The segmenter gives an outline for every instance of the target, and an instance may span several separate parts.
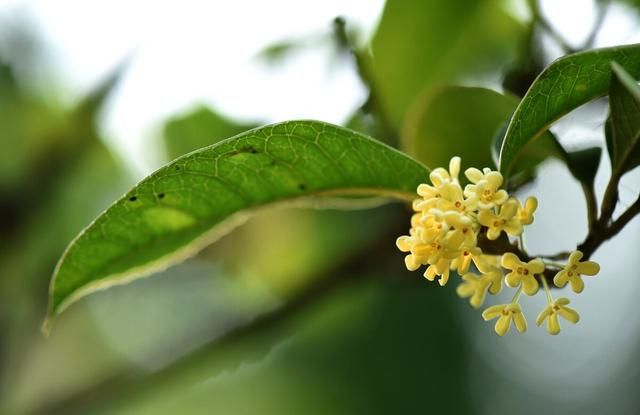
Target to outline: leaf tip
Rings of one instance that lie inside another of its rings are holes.
[[[48,338],[50,334],[52,324],[54,316],[50,314],[48,314],[45,318],[41,326],[40,330],[42,334],[45,338]]]

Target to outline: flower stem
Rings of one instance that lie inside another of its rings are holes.
[[[543,284],[546,294],[548,304],[550,305],[554,302],[553,301],[548,284],[546,280],[546,278],[542,277],[544,278],[540,278]]]
[[[519,287],[511,301],[512,305],[513,304],[517,303],[520,297],[523,290],[523,286],[521,284],[520,287]]]

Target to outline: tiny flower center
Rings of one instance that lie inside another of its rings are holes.
[[[523,267],[518,267],[516,271],[519,274],[523,274],[525,270]]]
[[[569,277],[571,277],[575,274],[571,271],[569,271],[568,274]]]
[[[455,206],[458,208],[460,208],[462,204],[460,203],[462,202],[459,201],[455,202]]]

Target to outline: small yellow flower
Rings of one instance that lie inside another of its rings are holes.
[[[468,199],[470,203],[477,203],[478,209],[491,209],[504,203],[509,196],[505,190],[499,189],[503,182],[503,176],[498,171],[492,171],[488,168],[483,169],[483,172],[475,168],[470,168],[465,171],[466,177],[473,183],[466,186],[464,190],[464,194]]]
[[[548,304],[537,317],[536,321],[536,325],[540,326],[546,318],[547,322],[547,331],[554,336],[560,332],[560,324],[558,318],[559,315],[566,320],[574,324],[579,321],[579,315],[577,311],[567,306],[570,302],[568,298],[559,298],[554,302]]]
[[[458,177],[460,172],[461,158],[456,156],[451,159],[449,165],[449,171],[448,171],[441,167],[434,169],[430,174],[430,179],[432,183],[436,186],[440,186],[447,183],[459,183]]]
[[[522,283],[524,293],[530,296],[535,294],[538,291],[539,287],[538,281],[536,280],[535,275],[544,272],[545,266],[542,260],[538,259],[531,260],[527,263],[522,262],[514,253],[505,253],[502,257],[501,265],[505,268],[512,271],[506,275],[505,280],[506,283],[509,287],[516,288]]]
[[[427,213],[422,215],[419,221],[420,222],[419,226],[416,226],[417,232],[424,243],[429,243],[441,239],[449,229],[449,226],[446,222],[444,213],[436,209],[432,209]]]
[[[518,203],[515,199],[511,198],[501,206],[499,215],[497,215],[491,210],[482,210],[478,215],[478,220],[480,224],[487,227],[487,238],[491,240],[497,239],[502,231],[514,236],[520,235],[523,230],[521,223],[516,215],[518,207]]]
[[[497,334],[501,336],[507,333],[511,325],[512,319],[519,333],[521,333],[527,330],[527,324],[519,304],[515,303],[511,303],[509,304],[505,304],[495,305],[488,308],[482,313],[483,320],[487,321],[498,318],[494,328]]]
[[[451,229],[444,238],[444,242],[452,249],[469,249],[476,246],[477,242],[477,238],[474,228],[473,221],[468,217],[456,211],[449,211],[444,214],[444,220]]]
[[[456,289],[457,294],[462,298],[470,297],[470,303],[474,308],[478,308],[483,304],[486,294],[488,288],[491,283],[491,280],[485,276],[481,276],[471,273],[467,273],[462,276],[463,282]]]
[[[556,274],[553,280],[555,285],[559,287],[564,287],[569,282],[570,282],[572,290],[577,293],[583,292],[584,287],[584,283],[581,277],[583,275],[594,276],[599,272],[600,268],[599,264],[593,261],[587,261],[581,262],[580,260],[583,256],[582,251],[574,251],[569,257],[568,261],[564,269]]]
[[[491,284],[489,288],[489,292],[494,295],[498,294],[502,288],[502,280],[503,274],[499,262],[499,256],[483,255],[476,260],[474,262],[479,271],[489,280]]]
[[[523,207],[518,200],[518,211],[517,216],[519,220],[522,225],[530,225],[534,220],[534,213],[537,208],[538,204],[537,198],[533,197],[528,197],[525,202]]]
[[[449,278],[450,270],[450,260],[442,258],[435,262],[431,262],[429,266],[424,273],[423,276],[430,281],[433,281],[438,275],[441,278],[438,281],[439,285],[443,286],[447,284]]]
[[[474,258],[479,258],[482,254],[481,249],[477,247],[473,247],[462,251],[456,258],[454,258],[451,264],[451,269],[457,271],[460,276],[467,273],[469,269],[471,263]]]

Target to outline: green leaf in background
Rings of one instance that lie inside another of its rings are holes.
[[[425,180],[429,172],[424,166],[405,155],[375,140],[347,129],[316,121],[291,121],[256,129],[182,157],[158,170],[140,183],[103,213],[70,244],[58,265],[51,283],[49,318],[53,317],[74,301],[91,292],[118,283],[123,283],[165,267],[192,255],[205,245],[220,237],[250,211],[276,202],[293,201],[306,196],[341,195],[378,195],[412,201],[416,186]]]
[[[606,93],[608,89],[611,76],[610,63],[615,60],[633,76],[640,76],[640,44],[592,50],[563,57],[554,62],[538,76],[518,106],[509,124],[500,154],[499,168],[507,177],[522,150],[532,141],[546,131],[553,122],[574,109]]]
[[[450,158],[454,155],[460,156],[465,166],[474,166],[479,168],[493,166],[491,144],[498,131],[512,113],[518,101],[486,88],[451,86],[446,85],[435,88],[421,98],[407,116],[402,133],[403,149],[419,161],[431,166],[448,166]]]
[[[418,160],[430,166],[448,166],[449,160],[455,154],[462,158],[464,167],[494,167],[496,158],[493,149],[500,144],[507,122],[519,102],[516,97],[501,94],[495,91],[483,88],[455,86],[440,86],[425,94],[416,104],[407,116],[402,135],[404,150]],[[546,133],[543,139],[539,140],[528,148],[517,164],[515,171],[519,174],[518,183],[530,179],[537,165],[548,157],[556,157],[563,160],[561,148],[552,134]]]
[[[597,171],[600,161],[602,150],[600,147],[593,147],[566,153],[569,160],[569,168],[573,176],[579,181],[587,186],[592,187],[594,182]]]
[[[621,173],[627,172],[640,164],[640,87],[635,79],[614,61],[611,66],[614,73],[611,79],[609,104],[610,108],[610,130],[607,142],[613,170],[620,169]]]
[[[430,0],[387,1],[377,32],[372,41],[373,60],[371,69],[374,85],[380,96],[381,104],[395,125],[400,127],[406,112],[423,89],[441,82],[453,81],[484,72],[488,73],[500,69],[513,57],[524,31],[522,25],[504,9],[503,1],[456,0],[441,2]]]
[[[186,114],[178,116],[167,121],[164,127],[163,138],[169,161],[190,152],[218,142],[227,138],[256,127],[258,125],[252,124],[241,124],[233,121],[219,114],[204,106],[202,106]]]

